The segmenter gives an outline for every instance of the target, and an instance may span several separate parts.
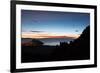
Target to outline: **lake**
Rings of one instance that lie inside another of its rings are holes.
[[[61,41],[62,42],[68,42],[69,44],[69,42],[74,40],[74,39],[62,38],[45,38],[41,39],[37,39],[43,42],[45,46],[46,45],[59,45]]]

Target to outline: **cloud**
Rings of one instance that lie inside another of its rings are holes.
[[[41,32],[45,32],[43,31],[32,31],[34,30],[30,31],[31,32],[40,33]]]

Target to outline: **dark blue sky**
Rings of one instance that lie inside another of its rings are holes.
[[[48,11],[44,11],[28,10],[21,10],[21,20],[22,28],[22,32],[32,32],[30,31],[37,32],[46,32],[50,33],[65,34],[81,34],[82,32],[86,27],[87,26],[90,24],[90,14],[88,13],[83,13],[67,12],[62,12]]]

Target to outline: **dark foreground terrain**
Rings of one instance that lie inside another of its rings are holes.
[[[90,59],[90,28],[88,25],[88,28],[87,26],[85,30],[84,30],[79,38],[73,41],[70,41],[70,44],[66,43],[68,42],[60,42],[60,44],[61,45],[53,46],[42,45],[42,42],[41,45],[37,46],[27,46],[29,45],[25,46],[22,46],[22,50],[20,51],[22,51],[21,60],[23,63],[26,62],[38,62],[53,61],[57,61],[72,60],[81,60]]]

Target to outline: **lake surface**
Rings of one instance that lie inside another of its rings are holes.
[[[44,45],[59,45],[61,41],[62,42],[66,42],[70,43],[68,42],[75,40],[73,39],[61,38],[47,38],[43,39],[38,39],[44,43]]]
[[[43,45],[51,45],[49,46],[53,45],[51,46],[59,45],[61,41],[62,42],[66,42],[69,43],[69,42],[74,40],[75,39],[62,38],[44,38],[40,39],[36,39],[39,40],[45,44]],[[33,39],[27,38],[24,39],[23,37],[21,41],[23,43],[27,42],[31,42],[32,40]]]

